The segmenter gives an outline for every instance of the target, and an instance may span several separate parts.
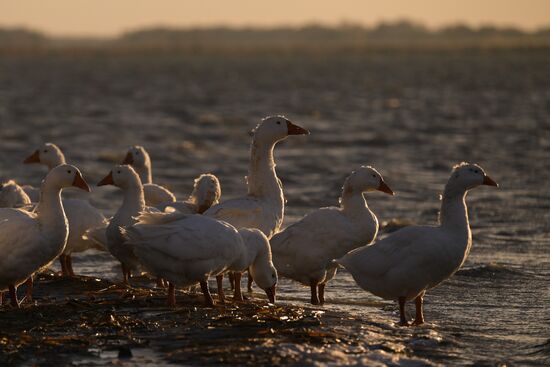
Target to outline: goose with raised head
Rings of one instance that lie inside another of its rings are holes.
[[[98,184],[98,186],[113,185],[119,188],[123,191],[123,200],[121,205],[117,212],[111,219],[106,229],[106,249],[121,262],[123,281],[127,285],[132,272],[141,268],[139,260],[135,255],[131,247],[125,244],[125,240],[120,229],[136,223],[136,218],[141,214],[145,212],[159,212],[156,208],[146,206],[142,184],[139,176],[131,166],[127,165],[116,165]]]
[[[337,266],[331,261],[342,256],[358,247],[371,243],[376,237],[378,230],[378,221],[376,216],[369,208],[363,194],[376,190],[392,195],[394,193],[385,182],[381,174],[373,168],[362,166],[347,177],[344,183],[339,207],[328,207],[319,209],[308,214],[298,221],[271,237],[271,243],[274,263],[280,275],[292,279],[311,287],[311,304],[324,304],[325,285],[335,276]]]
[[[221,196],[221,187],[218,178],[209,172],[208,174],[202,174],[194,180],[194,185],[192,193],[189,196],[187,200],[183,201],[168,202],[156,207],[163,211],[169,207],[173,208],[179,212],[189,214],[202,214],[212,206],[218,204]]]
[[[237,228],[256,228],[260,230],[269,238],[279,231],[284,219],[284,211],[285,199],[282,184],[276,174],[274,158],[274,148],[276,144],[291,135],[308,135],[309,131],[293,123],[283,116],[270,116],[263,119],[252,132],[253,137],[250,152],[249,174],[247,178],[248,195],[225,201],[208,209],[204,214],[211,217],[228,222]],[[252,280],[251,274],[249,273],[248,289],[251,290]]]
[[[72,254],[86,251],[90,249],[98,249],[98,246],[92,241],[83,238],[84,234],[88,229],[102,225],[106,219],[101,212],[90,204],[89,201],[80,199],[63,199],[63,205],[69,224],[69,236],[64,250],[59,259],[63,276],[75,276],[72,264]],[[59,147],[52,143],[46,143],[23,161],[27,164],[36,163],[46,165],[50,171],[57,166],[66,163],[65,156]],[[27,192],[32,194],[32,190]]]
[[[7,208],[0,209],[0,250],[3,254],[0,258],[0,292],[9,289],[11,297],[11,304],[15,307],[20,307],[17,298],[17,287],[28,279],[32,279],[33,274],[49,266],[63,251],[68,237],[69,229],[60,194],[62,189],[73,186],[90,191],[79,170],[75,166],[63,164],[52,169],[42,182],[40,199],[36,208],[32,213],[21,209]]]
[[[0,208],[15,208],[28,207],[31,205],[31,201],[29,197],[22,187],[18,185],[14,180],[8,180],[10,181],[0,184]]]
[[[173,202],[177,201],[175,195],[167,189],[162,186],[153,183],[152,174],[152,165],[150,157],[148,153],[143,146],[138,146],[136,145],[129,148],[122,164],[131,165],[138,174],[142,182],[146,205],[156,207],[165,203]]]
[[[237,229],[228,223],[201,215],[192,215],[175,212],[172,213],[142,214],[135,225],[126,228],[125,235],[128,239],[127,244],[131,247],[146,269],[157,276],[169,281],[168,304],[175,307],[175,287],[187,287],[200,283],[207,305],[213,305],[207,282],[209,277],[219,275],[229,271],[239,274],[249,268],[253,274],[257,283],[266,293],[270,301],[275,303],[275,291],[277,280],[277,273],[271,259],[271,253],[268,238],[258,229]],[[236,292],[235,296],[237,300],[242,300],[242,296]],[[218,295],[223,304],[223,293]]]
[[[423,297],[426,291],[436,286],[453,275],[464,264],[472,245],[472,239],[466,203],[466,197],[469,190],[481,185],[498,186],[484,171],[481,167],[475,164],[462,163],[454,167],[443,194],[438,226],[414,226],[406,227],[371,245],[355,249],[336,261],[347,269],[360,287],[382,298],[397,301],[400,309],[400,324],[409,325],[405,313],[405,302],[415,299],[416,310],[415,325],[423,324]]]

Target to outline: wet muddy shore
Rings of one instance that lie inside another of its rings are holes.
[[[249,294],[249,301],[234,303],[229,296],[226,305],[205,306],[200,293],[178,291],[176,309],[166,308],[165,290],[156,288],[144,278],[138,278],[138,287],[126,287],[107,281],[89,277],[67,279],[50,272],[39,276],[33,303],[23,303],[21,310],[5,306],[0,310],[0,365],[39,365],[43,366],[76,365],[105,365],[113,363],[128,363],[153,364],[172,363],[188,365],[271,365],[283,363],[290,365],[325,363],[348,363],[368,360],[386,362],[407,359],[411,351],[405,345],[382,339],[379,335],[369,340],[369,333],[375,334],[382,325],[355,318],[348,314],[286,304],[269,304],[256,294]],[[322,356],[309,357],[310,353],[326,353]],[[414,360],[421,364],[428,363],[417,358]]]

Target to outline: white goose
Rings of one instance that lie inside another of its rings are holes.
[[[15,307],[19,307],[16,291],[18,286],[26,280],[31,279],[33,274],[50,265],[50,263],[62,253],[68,237],[69,230],[60,194],[62,188],[74,186],[90,192],[89,188],[76,167],[63,164],[51,170],[42,183],[40,200],[34,212],[30,212],[20,209],[6,208],[0,209],[0,250],[2,254],[0,258],[0,292],[9,289],[11,297],[11,304]]]
[[[31,204],[31,200],[22,187],[18,185],[15,181],[11,180],[7,182],[0,185],[0,208],[13,208],[26,207]]]
[[[194,187],[192,192],[186,201],[182,201],[168,202],[156,207],[163,211],[168,207],[171,207],[175,209],[179,212],[188,214],[203,213],[212,206],[218,204],[221,196],[221,187],[218,178],[212,174],[201,174],[194,182]]]
[[[142,212],[159,212],[156,208],[147,207],[145,204],[144,194],[140,178],[133,168],[127,165],[117,165],[110,171],[108,175],[99,182],[97,186],[110,185],[114,185],[122,190],[124,196],[122,204],[114,216],[110,220],[106,230],[106,247],[111,254],[120,261],[122,269],[123,281],[127,285],[132,271],[141,269],[139,259],[135,256],[131,247],[125,244],[125,238],[122,236],[121,229],[132,224],[136,223],[136,219]]]
[[[451,277],[462,265],[470,252],[472,241],[465,198],[469,190],[481,185],[499,186],[477,164],[462,163],[454,167],[443,194],[438,226],[414,226],[406,227],[369,246],[362,247],[352,251],[336,261],[347,269],[360,287],[384,299],[398,300],[400,310],[400,324],[408,325],[404,310],[406,301],[414,299],[416,306],[415,325],[422,324],[424,320],[422,306],[425,292]]]
[[[276,144],[291,135],[305,135],[310,134],[307,130],[294,124],[283,116],[268,116],[253,131],[253,137],[250,152],[250,159],[249,174],[247,178],[248,194],[244,196],[225,201],[208,209],[204,214],[211,217],[228,222],[237,228],[256,228],[260,230],[269,238],[279,231],[284,218],[284,208],[285,200],[282,185],[276,174],[273,152]],[[251,278],[249,273],[249,289],[251,289]],[[218,283],[218,288],[222,287]]]
[[[152,166],[149,154],[143,146],[133,146],[130,147],[122,164],[126,164],[131,165],[140,177],[143,187],[146,205],[155,207],[164,203],[173,202],[177,200],[174,194],[162,186],[152,183]]]
[[[247,178],[248,194],[245,196],[225,201],[206,210],[205,215],[228,222],[237,228],[256,228],[260,230],[269,238],[279,230],[283,221],[285,200],[281,183],[276,174],[273,151],[276,144],[291,135],[299,135],[310,134],[307,130],[294,124],[282,116],[271,116],[266,118],[254,129],[250,155],[250,163],[249,174]]]
[[[378,231],[378,221],[375,215],[368,207],[363,193],[377,190],[393,195],[393,191],[385,183],[382,176],[374,168],[362,166],[347,177],[343,186],[340,207],[329,207],[316,210],[272,237],[271,241],[274,263],[281,276],[290,278],[311,287],[311,304],[323,304],[325,284],[335,276],[337,266],[331,261],[342,256],[358,247],[371,243],[375,238]]]
[[[105,222],[105,218],[101,212],[90,204],[87,200],[77,199],[63,199],[63,204],[66,215],[69,222],[69,237],[64,250],[59,259],[63,276],[75,276],[72,264],[72,253],[85,251],[93,248],[100,249],[94,242],[83,238],[84,233],[90,228],[96,227],[101,225]],[[46,143],[23,161],[27,164],[32,163],[37,163],[45,165],[51,170],[58,165],[65,164],[65,156],[56,144],[50,143]],[[34,195],[33,191],[28,186],[24,188],[30,195]]]
[[[277,281],[277,273],[272,263],[269,242],[265,235],[257,229],[242,229],[238,231],[228,223],[200,215],[191,215],[174,212],[170,213],[145,214],[139,217],[139,223],[126,228],[127,241],[144,266],[152,273],[169,281],[168,305],[175,306],[175,287],[187,287],[200,283],[207,305],[213,305],[213,300],[210,294],[207,281],[210,276],[216,276],[230,270],[239,274],[249,268],[259,286],[264,289],[270,301],[275,303],[275,289]],[[219,297],[223,304],[223,293]]]

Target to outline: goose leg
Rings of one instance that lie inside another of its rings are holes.
[[[6,301],[5,297],[5,293],[4,292],[0,292],[0,305],[4,305]]]
[[[175,289],[174,283],[168,282],[168,297],[167,301],[168,307],[173,308],[176,306]]]
[[[129,285],[129,271],[124,264],[121,263],[122,272],[123,278],[123,284],[125,285]]]
[[[311,295],[311,304],[316,305],[317,305],[320,303],[317,292],[317,283],[314,281],[310,281]]]
[[[17,288],[13,285],[9,285],[9,290],[11,301],[11,306],[16,308],[20,308],[20,303],[17,298]]]
[[[241,292],[241,283],[242,273],[236,272],[234,274],[235,285],[234,296],[234,301],[242,301],[244,300]]]
[[[250,270],[248,270],[248,274],[247,289],[248,292],[253,292],[253,287],[252,289],[253,281],[254,281],[252,276],[250,272]]]
[[[322,283],[318,285],[318,293],[319,303],[320,305],[324,305],[324,301],[325,301],[324,297],[325,283]]]
[[[25,283],[26,287],[26,292],[24,297],[22,301],[32,302],[33,298],[32,299],[33,285],[33,279],[32,274],[26,281]]]
[[[218,297],[219,301],[221,304],[225,304],[225,298],[223,286],[223,274],[221,274],[217,276],[216,275],[218,293]]]
[[[60,263],[62,276],[67,276],[68,274],[66,259],[66,255],[62,254],[60,255],[59,256],[59,261]]]
[[[424,323],[423,310],[423,294],[420,295],[415,298],[416,313],[415,320],[414,319],[413,325],[420,325]]]
[[[72,259],[71,254],[67,254],[65,258],[67,272],[70,277],[74,277],[75,275],[72,265]]]
[[[406,298],[404,297],[399,297],[398,299],[400,311],[400,320],[399,325],[404,326],[409,326],[405,313],[405,306]]]
[[[228,275],[229,282],[230,284],[231,290],[234,290],[235,288],[235,276],[233,272],[229,272]]]
[[[207,306],[214,306],[214,302],[212,297],[210,293],[207,281],[201,281],[200,283],[201,289],[205,298],[205,303],[206,301]]]

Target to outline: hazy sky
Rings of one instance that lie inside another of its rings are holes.
[[[335,24],[345,20],[370,25],[382,20],[391,20],[406,18],[423,22],[432,27],[460,21],[473,25],[488,23],[500,25],[512,25],[530,29],[550,24],[550,0],[315,0],[279,0],[275,1],[255,0],[0,0],[0,26],[23,26],[45,31],[54,35],[82,36],[86,35],[109,36],[138,27],[163,25],[170,26],[243,25],[270,26],[277,25],[294,25],[312,22]]]

